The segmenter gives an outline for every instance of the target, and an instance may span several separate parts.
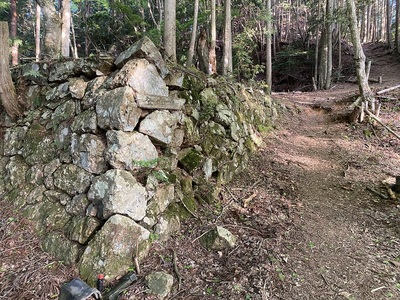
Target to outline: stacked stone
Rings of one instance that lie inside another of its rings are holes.
[[[59,62],[52,64],[36,63],[22,67],[18,76],[25,80],[25,96],[30,109],[16,124],[5,121],[5,132],[1,165],[6,172],[0,177],[0,192],[37,225],[37,230],[43,238],[43,248],[67,264],[78,263],[81,277],[91,283],[95,282],[97,273],[105,273],[107,281],[125,273],[135,257],[141,258],[147,253],[152,235],[164,239],[179,228],[181,211],[193,213],[195,209],[195,196],[210,201],[218,192],[218,186],[228,181],[234,173],[244,167],[249,152],[259,141],[253,123],[264,123],[274,111],[266,109],[265,103],[251,107],[246,103],[251,94],[243,90],[239,95],[235,88],[218,86],[213,79],[197,78],[201,75],[184,77],[181,70],[167,67],[156,47],[148,38],[144,38],[125,51],[114,61],[85,60]]]

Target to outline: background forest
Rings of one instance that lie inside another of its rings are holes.
[[[347,47],[347,42],[350,38],[346,0],[276,0],[271,2],[266,0],[202,0],[191,1],[147,0],[13,0],[7,1],[1,0],[0,5],[0,19],[10,21],[10,35],[13,45],[12,65],[46,57],[46,40],[49,34],[59,30],[64,41],[61,52],[62,56],[83,57],[102,55],[116,55],[143,36],[149,36],[158,46],[163,47],[163,36],[165,24],[172,16],[176,21],[176,59],[178,63],[191,65],[194,56],[193,64],[208,71],[207,67],[202,66],[205,56],[215,47],[217,64],[210,72],[218,71],[223,74],[232,73],[237,80],[250,80],[265,81],[271,86],[271,80],[268,76],[268,63],[272,63],[272,90],[287,90],[295,88],[300,90],[329,89],[333,80],[340,79],[343,73],[342,62],[343,47]],[[358,23],[362,42],[386,42],[389,49],[399,49],[398,25],[399,15],[399,1],[389,0],[357,0]],[[215,39],[212,30],[212,11],[215,11]],[[171,5],[176,6],[174,14],[169,14],[167,8]],[[67,32],[52,28],[62,24]],[[51,23],[52,18],[59,18],[59,21]],[[231,40],[225,34],[228,30],[231,35]],[[228,60],[227,70],[224,62]],[[267,46],[271,45],[270,53]]]

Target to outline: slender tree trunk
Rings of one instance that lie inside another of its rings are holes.
[[[271,46],[272,42],[271,38],[272,30],[272,19],[271,4],[271,0],[266,0],[266,10],[268,15],[266,25],[267,29],[266,36],[266,85],[267,83],[269,93],[271,92],[272,88],[272,59]]]
[[[399,23],[400,15],[399,16],[400,8],[400,0],[396,0],[396,8],[395,25],[395,47],[397,52],[400,53],[400,48],[399,33],[399,29],[400,21]]]
[[[18,20],[17,9],[17,0],[11,0],[10,3],[11,24],[10,33],[10,37],[12,41],[11,58],[12,56],[12,66],[15,66],[19,64],[18,44],[17,37],[17,24]]]
[[[71,27],[72,39],[71,48],[73,56],[73,58],[77,59],[78,57],[78,52],[77,48],[76,37],[75,33],[74,26],[73,18],[71,16]]]
[[[391,23],[392,9],[391,0],[386,0],[386,31],[387,37],[386,35],[388,47],[390,49],[392,49],[393,45],[392,42],[391,27]]]
[[[350,27],[351,37],[354,49],[354,59],[356,67],[360,95],[364,101],[373,102],[373,95],[371,90],[368,84],[368,81],[365,70],[365,64],[366,58],[362,48],[362,42],[361,44],[360,34],[357,25],[357,21],[356,8],[354,0],[347,0],[347,6],[348,14],[350,21]]]
[[[35,55],[36,61],[38,61],[40,60],[41,50],[40,35],[41,19],[40,20],[41,10],[40,6],[37,2],[36,6],[35,21]]]
[[[223,58],[222,75],[227,75],[232,72],[233,68],[232,61],[232,40],[231,19],[231,0],[225,0],[225,15],[224,36],[224,45]]]
[[[177,60],[176,55],[176,0],[165,0],[164,8],[165,8],[164,36],[165,59],[168,59],[174,62]]]
[[[332,78],[332,67],[333,69],[332,62],[333,51],[332,32],[332,19],[333,11],[332,0],[327,0],[327,5],[326,9],[327,19],[326,29],[327,33],[327,60],[326,79],[324,85],[324,89],[329,89],[331,88]]]
[[[44,18],[45,35],[44,36],[44,54],[47,58],[51,59],[58,58],[61,53],[61,19],[58,14],[55,8],[54,4],[52,0],[35,0],[41,7]]]
[[[210,67],[209,74],[213,74],[217,72],[216,53],[216,2],[215,0],[211,0],[211,40],[209,56]]]
[[[6,111],[9,116],[14,119],[21,114],[21,110],[18,104],[15,88],[13,84],[9,68],[9,28],[7,22],[0,21],[0,96],[2,104]]]
[[[193,59],[195,47],[197,32],[198,11],[199,9],[199,0],[195,0],[194,7],[194,11],[193,26],[192,31],[190,44],[188,53],[187,64],[188,67],[192,66]]]
[[[61,42],[61,55],[64,57],[69,57],[70,55],[70,40],[71,18],[71,13],[70,0],[63,0],[62,3],[61,16],[62,14],[62,21]]]

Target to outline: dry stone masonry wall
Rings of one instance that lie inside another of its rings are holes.
[[[120,55],[117,59],[86,59],[67,61],[33,63],[16,70],[14,75],[20,94],[27,104],[27,111],[15,124],[4,115],[3,121],[4,135],[1,146],[3,153],[0,163],[4,171],[0,177],[0,193],[33,221],[41,237],[43,249],[68,264],[78,264],[81,277],[93,284],[97,273],[104,273],[108,279],[124,274],[133,263],[132,258],[145,256],[154,237],[165,239],[179,229],[181,218],[195,213],[197,205],[203,201],[213,201],[221,186],[232,178],[233,174],[244,168],[250,153],[260,141],[256,126],[266,127],[276,113],[272,103],[262,92],[256,91],[177,66],[167,66],[153,43],[145,37]]]

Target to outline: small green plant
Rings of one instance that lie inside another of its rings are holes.
[[[316,247],[314,242],[310,241],[308,244],[309,247],[312,248]]]
[[[152,168],[156,167],[156,166],[158,162],[158,158],[154,158],[156,159],[146,160],[133,160],[132,162],[134,166],[139,167],[148,168]]]
[[[150,233],[149,239],[151,243],[153,243],[159,239],[159,234],[157,233]]]
[[[167,174],[162,170],[157,170],[153,172],[152,171],[152,176],[153,174],[155,178],[160,182],[169,182],[169,178]]]
[[[206,293],[208,294],[212,294],[213,290],[211,287],[207,287],[206,289]]]
[[[276,271],[278,273],[278,277],[282,282],[285,278],[285,275],[283,273],[281,269],[277,268]]]

